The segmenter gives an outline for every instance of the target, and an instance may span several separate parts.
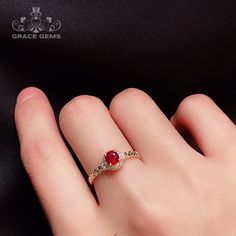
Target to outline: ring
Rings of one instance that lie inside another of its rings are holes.
[[[97,176],[101,174],[104,171],[109,171],[107,170],[114,171],[120,169],[123,164],[125,161],[126,160],[132,158],[136,158],[141,159],[139,154],[137,151],[133,151],[121,152],[115,150],[111,150],[104,154],[103,158],[101,162],[98,166],[99,167],[95,168],[93,172],[89,175],[88,179],[90,184],[93,184],[93,182]]]

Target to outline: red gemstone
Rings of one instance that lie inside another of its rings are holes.
[[[111,165],[114,165],[118,163],[119,161],[119,156],[117,152],[113,151],[110,151],[106,153],[105,157],[106,161]]]

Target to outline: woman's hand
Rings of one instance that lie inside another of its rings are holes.
[[[215,104],[211,99],[204,95],[192,95],[182,101],[170,122],[150,97],[142,91],[135,89],[129,89],[120,93],[112,100],[109,111],[98,98],[90,96],[78,96],[64,106],[60,114],[60,127],[65,137],[78,157],[88,175],[96,168],[101,161],[103,154],[112,149],[122,151],[137,150],[142,158],[126,160],[123,166],[115,172],[105,172],[98,176],[93,183],[98,198],[97,202],[81,172],[75,163],[60,134],[51,107],[45,94],[37,88],[27,88],[19,94],[15,111],[15,118],[20,141],[22,161],[28,173],[44,209],[55,235],[62,236],[140,236],[236,236],[236,127],[229,119]],[[183,130],[189,132],[203,154],[196,151],[186,142],[180,134]]]

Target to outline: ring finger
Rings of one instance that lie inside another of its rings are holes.
[[[103,154],[108,151],[114,149],[122,152],[132,150],[132,148],[128,142],[111,117],[108,110],[102,102],[97,98],[90,96],[80,96],[75,98],[63,108],[60,114],[60,125],[63,133],[75,152],[86,171],[89,174],[96,168],[101,161]],[[118,183],[125,182],[125,186],[129,185],[129,181],[133,181],[131,177],[135,175],[144,165],[140,160],[135,159],[131,161],[127,161],[125,165],[115,175],[111,174],[103,174],[94,181],[99,200],[102,205],[103,201],[109,202],[107,200],[113,187]],[[109,188],[109,194],[108,192],[106,188]]]

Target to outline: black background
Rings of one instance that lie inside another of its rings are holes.
[[[151,95],[168,117],[173,114],[178,104],[184,97],[193,93],[205,93],[213,98],[234,121],[235,113],[235,105],[236,91],[235,87],[236,65],[236,1],[232,0],[145,0],[121,0],[115,1],[95,0],[62,0],[20,1],[1,0],[0,5],[0,178],[0,235],[8,236],[13,235],[51,235],[48,225],[33,190],[20,161],[18,141],[14,124],[13,113],[17,93],[26,86],[38,86],[47,93],[57,115],[62,106],[73,97],[82,94],[90,94],[101,97],[108,106],[113,96],[120,91],[128,87],[136,87],[142,89]],[[28,18],[33,6],[41,6],[42,18],[49,16],[62,22],[62,27],[58,32],[62,38],[58,40],[28,40],[12,39],[12,34],[16,33],[11,26],[12,21],[24,16]]]

